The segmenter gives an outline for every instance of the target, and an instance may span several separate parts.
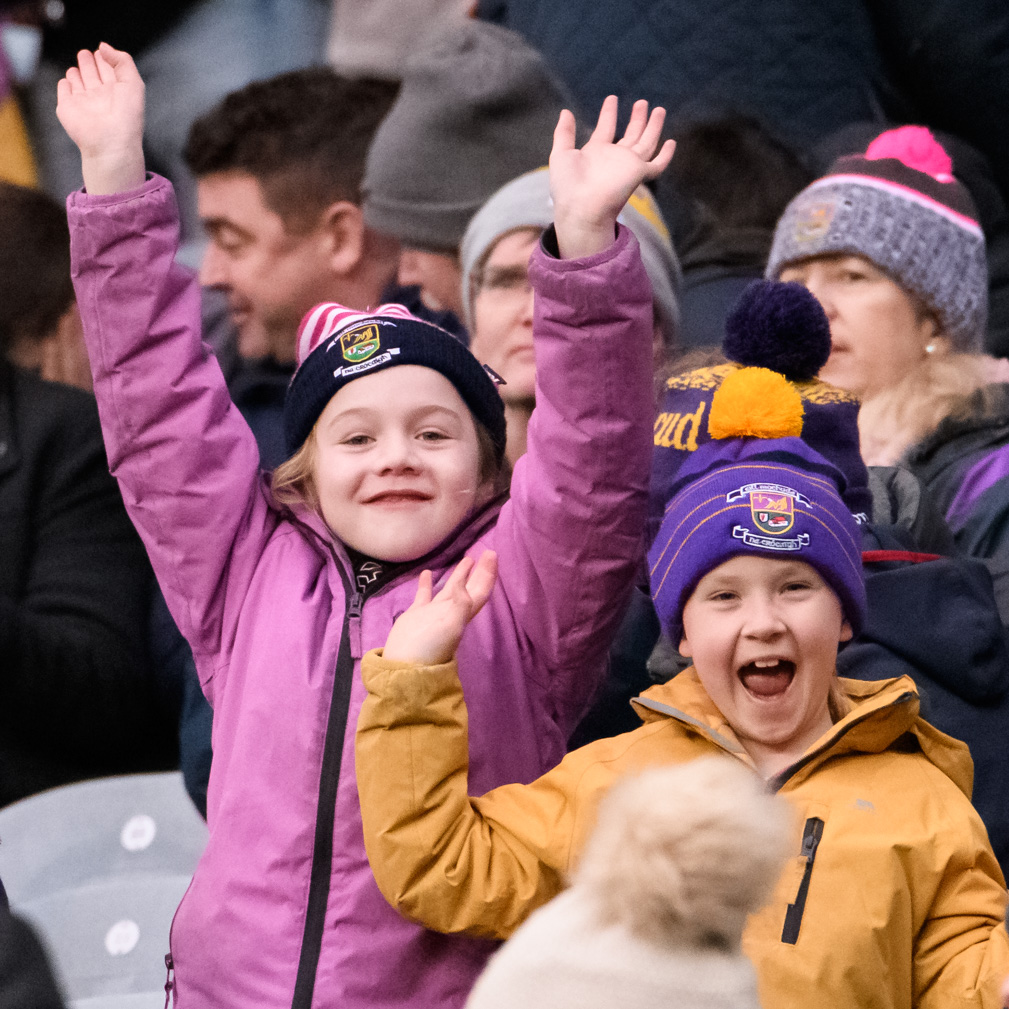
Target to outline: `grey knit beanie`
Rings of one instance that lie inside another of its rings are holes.
[[[697,1009],[759,1009],[755,971],[740,949],[746,915],[764,905],[784,865],[792,817],[785,800],[769,794],[757,774],[732,757],[706,757],[682,765],[653,768],[619,782],[601,803],[597,823],[568,890],[537,911],[492,958],[466,1004],[466,1009]]]
[[[981,351],[986,328],[988,280],[985,242],[974,203],[965,187],[953,177],[951,159],[925,127],[906,126],[880,134],[863,154],[839,158],[825,175],[808,186],[791,201],[778,223],[766,270],[767,279],[777,279],[784,267],[797,261],[823,255],[851,253],[865,257],[936,314],[942,331],[959,351]]]
[[[550,74],[540,55],[514,32],[482,21],[468,20],[417,52],[405,69],[400,95],[376,133],[369,152],[363,185],[365,222],[373,229],[396,237],[407,246],[435,251],[456,251],[469,220],[493,192],[513,177],[547,163],[560,110],[571,105],[562,87]]]
[[[553,221],[553,206],[549,189],[549,169],[539,168],[510,181],[490,197],[471,220],[463,237],[460,253],[462,272],[462,293],[466,324],[471,331],[473,327],[474,280],[488,253],[499,239],[510,232],[523,228],[546,229]],[[666,346],[673,347],[680,317],[679,302],[681,270],[657,202],[643,185],[630,198],[618,218],[638,239],[644,266],[648,275]]]

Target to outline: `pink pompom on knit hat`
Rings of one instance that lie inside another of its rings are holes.
[[[410,364],[431,368],[445,376],[454,385],[476,420],[488,431],[499,465],[505,449],[505,423],[503,402],[492,377],[461,342],[444,330],[413,315],[401,304],[383,304],[373,311],[361,312],[336,303],[321,303],[308,312],[302,321],[297,336],[297,369],[288,388],[284,406],[284,432],[287,451],[293,455],[304,442],[329,400],[349,381],[395,366]]]
[[[987,323],[988,279],[985,242],[975,205],[967,189],[954,177],[951,158],[926,127],[905,126],[882,133],[871,142],[863,154],[842,157],[791,201],[778,223],[765,275],[774,280],[791,263],[823,255],[856,254],[869,260],[935,313],[943,332],[959,351],[980,351]]]

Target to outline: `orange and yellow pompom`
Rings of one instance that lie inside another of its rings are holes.
[[[708,421],[709,433],[714,440],[738,437],[751,437],[769,439],[801,436],[804,411],[800,395],[793,385],[779,373],[761,367],[743,367],[729,374],[713,395]]]

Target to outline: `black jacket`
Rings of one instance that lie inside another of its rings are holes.
[[[152,578],[142,545],[131,525],[108,469],[94,399],[78,389],[46,382],[0,362],[0,736],[0,806],[40,790],[89,777],[172,765],[171,714],[163,711],[149,671],[145,644]]]

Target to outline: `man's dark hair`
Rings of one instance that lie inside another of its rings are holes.
[[[50,333],[74,299],[70,268],[70,239],[65,209],[49,196],[37,190],[0,181],[0,350],[5,350],[10,343],[26,338],[41,339]]]
[[[297,231],[310,226],[326,206],[343,199],[359,205],[366,157],[374,133],[396,98],[399,84],[375,79],[346,79],[327,67],[312,67],[252,83],[226,96],[217,106],[193,122],[183,156],[195,177],[232,170],[248,172],[260,183],[266,204],[283,218],[289,231]]]

